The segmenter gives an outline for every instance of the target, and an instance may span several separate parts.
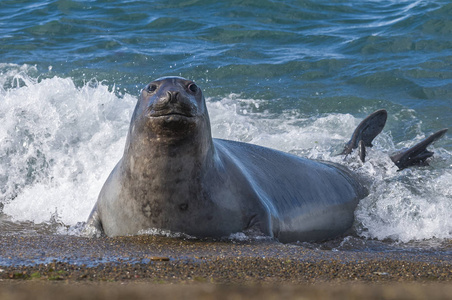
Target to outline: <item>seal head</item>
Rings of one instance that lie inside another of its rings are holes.
[[[193,81],[178,77],[163,77],[151,82],[142,90],[140,98],[137,104],[133,115],[131,124],[136,125],[130,127],[130,135],[146,133],[150,139],[160,139],[174,140],[185,139],[195,132],[199,127],[203,127],[210,132],[210,124],[204,97],[201,90]],[[135,129],[142,129],[138,132],[134,132]]]

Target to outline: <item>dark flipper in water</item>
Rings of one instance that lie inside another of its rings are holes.
[[[381,109],[376,111],[367,117],[358,125],[353,134],[349,142],[345,146],[342,155],[347,155],[351,153],[353,149],[357,148],[361,140],[364,142],[364,146],[372,147],[372,142],[375,137],[382,131],[385,125],[387,118],[387,110]],[[360,157],[362,161],[364,161],[365,155],[365,151],[360,153]],[[365,147],[360,147],[361,149]],[[361,158],[362,154],[364,156]]]
[[[414,146],[408,149],[401,152],[395,154],[391,156],[391,160],[395,163],[400,170],[404,169],[411,166],[418,165],[429,165],[424,161],[429,157],[433,156],[433,152],[427,150],[426,148],[440,138],[446,133],[448,129],[443,129],[438,131]]]

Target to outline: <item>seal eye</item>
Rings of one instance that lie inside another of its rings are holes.
[[[192,93],[196,93],[198,90],[198,88],[196,84],[192,83],[191,82],[188,86],[188,88]]]
[[[147,91],[151,93],[155,91],[157,89],[157,85],[153,84],[149,84],[147,88]]]

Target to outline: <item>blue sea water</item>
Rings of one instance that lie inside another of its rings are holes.
[[[58,232],[69,233],[77,223],[85,221],[107,176],[121,156],[132,111],[140,89],[152,79],[169,75],[178,75],[195,80],[206,95],[214,136],[263,145],[315,159],[325,159],[345,164],[365,176],[374,178],[371,193],[357,208],[355,230],[364,241],[376,240],[402,242],[450,243],[452,235],[452,140],[450,133],[430,148],[436,153],[428,167],[413,168],[398,172],[387,156],[394,151],[413,145],[437,130],[452,127],[452,4],[448,1],[373,1],[270,1],[266,0],[232,1],[189,0],[183,1],[59,0],[36,1],[22,0],[2,0],[0,6],[0,234],[33,234],[51,225],[58,226]],[[336,155],[348,140],[357,124],[368,114],[383,107],[389,112],[387,125],[370,150],[367,163],[361,164],[355,154],[344,160]]]

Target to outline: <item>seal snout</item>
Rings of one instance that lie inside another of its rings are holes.
[[[156,117],[174,115],[179,115],[187,117],[193,117],[196,113],[197,110],[195,105],[192,102],[189,97],[177,90],[170,90],[165,92],[152,103],[149,108],[150,116],[152,117]]]
[[[167,95],[166,100],[167,98],[168,103],[176,103],[178,101],[179,93],[180,95],[179,91],[167,91]]]

